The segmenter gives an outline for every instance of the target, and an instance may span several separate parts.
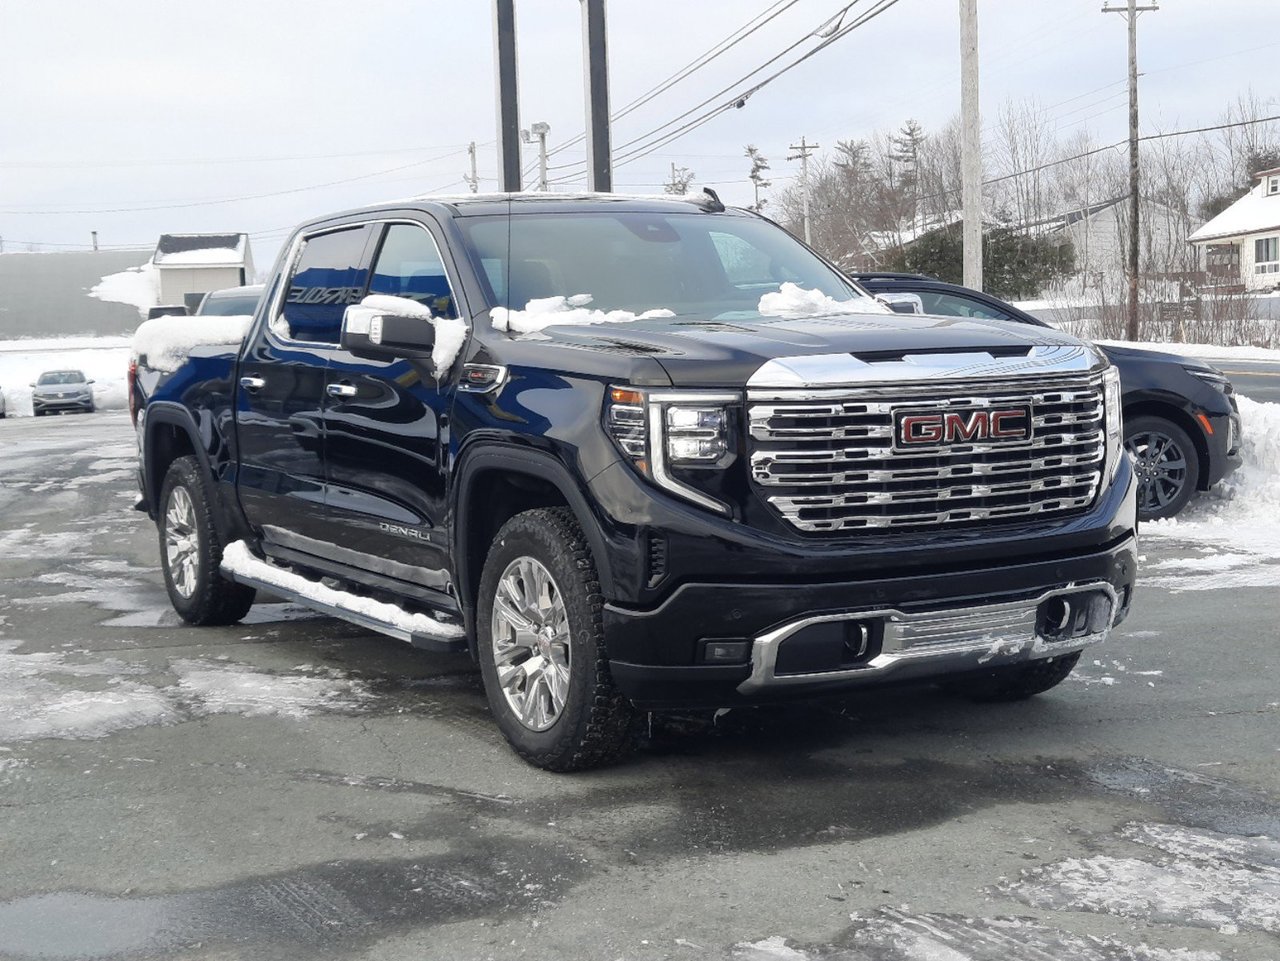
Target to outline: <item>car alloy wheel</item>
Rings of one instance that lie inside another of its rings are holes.
[[[491,633],[492,651],[499,686],[513,714],[529,730],[539,732],[547,730],[559,720],[564,710],[569,691],[571,655],[571,638],[566,607],[560,591],[548,569],[536,559],[523,555],[512,561],[500,577],[494,602]]]
[[[199,562],[199,534],[196,527],[195,511],[190,496],[185,487],[177,486],[172,489],[167,507],[164,532],[167,560],[174,587],[185,598],[190,598],[196,588]]]
[[[1181,498],[1188,480],[1188,453],[1177,439],[1159,430],[1145,430],[1126,438],[1125,447],[1134,460],[1134,469],[1138,482],[1138,510],[1145,516],[1160,515]]]

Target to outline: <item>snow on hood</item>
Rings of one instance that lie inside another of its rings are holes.
[[[666,308],[653,309],[640,313],[624,310],[605,311],[588,307],[594,297],[587,293],[568,297],[560,296],[530,300],[522,311],[501,307],[494,308],[491,313],[491,324],[497,330],[523,334],[539,332],[549,326],[584,326],[611,323],[625,323],[641,320],[675,317],[674,312]]]
[[[779,291],[767,293],[761,297],[757,310],[763,316],[780,317],[786,319],[798,319],[828,316],[835,314],[880,314],[893,313],[889,308],[879,302],[867,297],[856,297],[850,300],[837,300],[817,290],[809,290],[787,281],[781,285]]]
[[[135,359],[143,359],[150,368],[165,372],[174,372],[183,364],[194,348],[202,346],[237,346],[242,343],[254,318],[250,315],[200,316],[172,315],[153,318],[140,325],[133,338],[132,354]]]
[[[467,324],[459,318],[435,317],[429,307],[417,301],[398,296],[373,294],[365,297],[358,306],[370,310],[370,316],[389,315],[418,319],[432,324],[435,329],[435,340],[432,352],[432,363],[437,374],[452,367],[466,340],[468,329]]]

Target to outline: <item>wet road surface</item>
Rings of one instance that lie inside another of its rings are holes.
[[[975,705],[932,690],[881,692],[829,704],[653,719],[628,763],[589,775],[555,776],[526,767],[510,753],[490,721],[477,675],[464,657],[435,657],[284,604],[260,604],[245,624],[212,630],[182,627],[169,609],[158,570],[155,531],[133,505],[132,436],[125,415],[0,422],[0,952],[0,958],[273,958],[850,959],[857,961],[1271,961],[1280,957],[1280,705],[1277,578],[1252,577],[1162,578],[1141,591],[1133,617],[1058,690],[1022,705]],[[1202,545],[1147,537],[1142,548],[1150,567],[1194,563]]]

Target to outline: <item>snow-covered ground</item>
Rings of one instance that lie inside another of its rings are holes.
[[[1209,360],[1257,360],[1276,363],[1280,363],[1280,350],[1249,346],[1224,346],[1208,344],[1142,342],[1135,342],[1119,340],[1096,340],[1095,343],[1106,346],[1128,347],[1169,353]]]
[[[124,409],[127,405],[126,382],[130,351],[128,337],[69,337],[0,341],[0,386],[8,416],[31,416],[31,384],[45,371],[59,369],[78,369],[95,382],[93,386],[95,403],[99,409]]]
[[[1243,466],[1188,507],[1178,518],[1142,524],[1139,536],[1171,541],[1186,550],[1186,556],[1162,561],[1143,567],[1143,583],[1178,591],[1247,586],[1280,586],[1280,404],[1254,402],[1242,396],[1239,401],[1244,428]]]

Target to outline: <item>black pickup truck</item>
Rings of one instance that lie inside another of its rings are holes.
[[[864,685],[937,681],[980,699],[1022,699],[1056,686],[1128,611],[1134,582],[1136,510],[1133,467],[1122,449],[1118,376],[1100,352],[1062,333],[1007,322],[893,315],[775,224],[706,195],[686,200],[542,194],[412,200],[307,222],[288,241],[242,343],[182,347],[185,327],[139,339],[130,385],[140,449],[141,506],[157,521],[165,580],[175,609],[192,624],[228,623],[243,616],[261,589],[431,649],[469,651],[478,662],[493,715],[516,752],[554,771],[588,767],[618,756],[632,742],[637,711],[843,694]]]

